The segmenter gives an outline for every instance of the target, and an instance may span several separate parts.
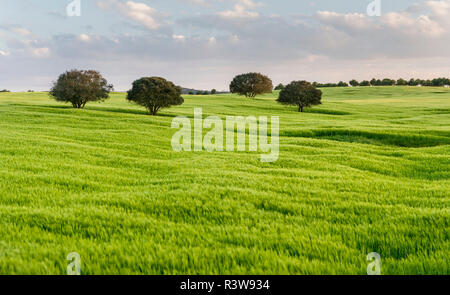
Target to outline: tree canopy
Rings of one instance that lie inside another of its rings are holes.
[[[288,105],[293,105],[298,106],[299,112],[303,112],[304,108],[310,107],[314,105],[321,105],[322,92],[314,87],[312,84],[306,81],[294,81],[289,84],[281,91],[277,102]]]
[[[272,80],[268,77],[259,73],[246,73],[248,74],[237,75],[233,80],[230,85],[230,92],[235,93],[249,97],[253,98],[261,94],[268,93],[272,93],[273,87]]]
[[[407,85],[408,83],[407,81],[401,78],[396,81],[396,85],[403,86]]]
[[[180,105],[184,103],[184,99],[181,97],[182,89],[166,79],[159,77],[144,77],[133,82],[132,89],[127,92],[127,100],[134,102],[146,108],[150,113],[152,115],[156,116],[161,108],[168,108],[174,105]]]
[[[99,72],[92,70],[71,70],[60,75],[57,81],[53,83],[53,86],[49,92],[50,96],[59,101],[66,102],[70,102],[74,108],[84,108],[87,102],[96,101],[104,101],[109,97],[109,93],[113,90],[113,86],[108,84],[107,80],[102,77]]]

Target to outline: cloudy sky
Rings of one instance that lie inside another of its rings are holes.
[[[435,1],[381,0],[381,16],[369,16],[366,9],[371,0],[135,0],[79,0],[81,4],[81,16],[68,16],[67,5],[74,0],[0,0],[0,87],[12,90],[47,90],[60,73],[73,68],[98,70],[119,90],[127,90],[135,79],[144,76],[162,76],[184,87],[226,90],[233,76],[242,72],[257,71],[267,74],[277,83],[301,79],[323,82],[346,81],[353,79],[388,78],[427,78],[450,75],[450,0]],[[78,12],[73,8],[71,15]]]

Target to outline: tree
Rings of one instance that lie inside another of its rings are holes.
[[[294,81],[289,84],[280,92],[279,97],[276,101],[282,104],[298,106],[299,112],[303,112],[305,107],[310,107],[314,105],[321,105],[322,92],[314,87],[312,84],[306,81]]]
[[[345,82],[341,81],[336,85],[339,87],[348,87],[348,84]]]
[[[408,85],[408,82],[405,80],[401,78],[397,80],[396,84],[399,86],[404,86]]]
[[[413,78],[411,78],[408,83],[409,86],[416,86],[419,84],[417,84],[415,79]]]
[[[272,80],[266,76],[259,73],[246,73],[248,74],[237,75],[233,80],[230,85],[230,92],[235,93],[249,97],[253,98],[260,94],[268,93],[272,93],[273,87]]]
[[[356,80],[354,79],[350,81],[349,84],[354,87],[358,86],[361,84]]]
[[[450,84],[450,80],[446,78],[436,78],[431,81],[433,86],[441,86],[448,85]]]
[[[388,78],[386,78],[381,81],[381,85],[386,86],[391,86],[395,85],[396,81]]]
[[[218,92],[217,91],[216,89],[212,89],[211,92],[212,95],[214,95]]]
[[[203,91],[203,93],[201,94],[205,95],[209,95],[209,92],[207,91]]]
[[[315,85],[313,83],[313,86],[317,88],[318,87],[326,87],[324,88],[333,87],[338,87],[338,84],[334,83],[329,83],[321,84],[319,83]]]
[[[370,82],[366,80],[362,81],[359,85],[365,87],[370,86]]]
[[[189,92],[188,94],[190,95],[194,95],[194,92],[190,91]]]
[[[375,78],[370,81],[371,86],[382,86],[383,84],[382,80],[378,79],[375,79]]]
[[[182,89],[171,82],[159,77],[144,77],[133,82],[132,89],[127,92],[127,100],[134,102],[144,107],[149,111],[151,115],[156,116],[159,110],[163,108],[169,108],[170,106],[183,104],[184,100],[181,96]]]
[[[281,83],[277,85],[274,89],[275,90],[281,90],[285,88],[285,86]]]
[[[74,108],[84,108],[87,102],[96,101],[104,101],[109,97],[109,93],[113,90],[113,86],[108,84],[107,80],[102,77],[99,72],[91,70],[72,70],[61,74],[56,82],[54,82],[49,94],[52,97],[57,101],[66,102],[70,102]]]

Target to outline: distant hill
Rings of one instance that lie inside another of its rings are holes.
[[[200,93],[200,94],[206,91],[211,92],[211,90],[201,90],[186,88],[182,87],[182,94],[186,94],[193,93],[195,94]],[[219,94],[227,93],[229,92],[218,91],[215,93]]]
[[[182,94],[186,94],[193,93],[195,94],[199,92],[204,92],[204,90],[199,90],[187,88],[182,87]]]

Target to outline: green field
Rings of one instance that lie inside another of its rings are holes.
[[[450,274],[450,242],[449,235],[450,213],[450,90],[445,88],[394,87],[324,88],[323,105],[299,114],[295,108],[275,103],[276,93],[252,100],[232,95],[184,96],[186,104],[162,111],[159,117],[148,116],[143,109],[125,101],[125,94],[116,93],[104,104],[91,103],[82,111],[53,101],[44,93],[1,93],[0,101],[0,274],[66,274],[67,253],[79,252],[82,260],[82,274],[366,274],[368,252],[379,252],[382,259],[382,274]],[[172,119],[179,115],[192,117],[195,106],[203,108],[203,116],[216,115],[224,119],[228,115],[280,116],[280,157],[276,163],[261,163],[259,152],[173,152],[170,139],[177,130],[170,128]]]

